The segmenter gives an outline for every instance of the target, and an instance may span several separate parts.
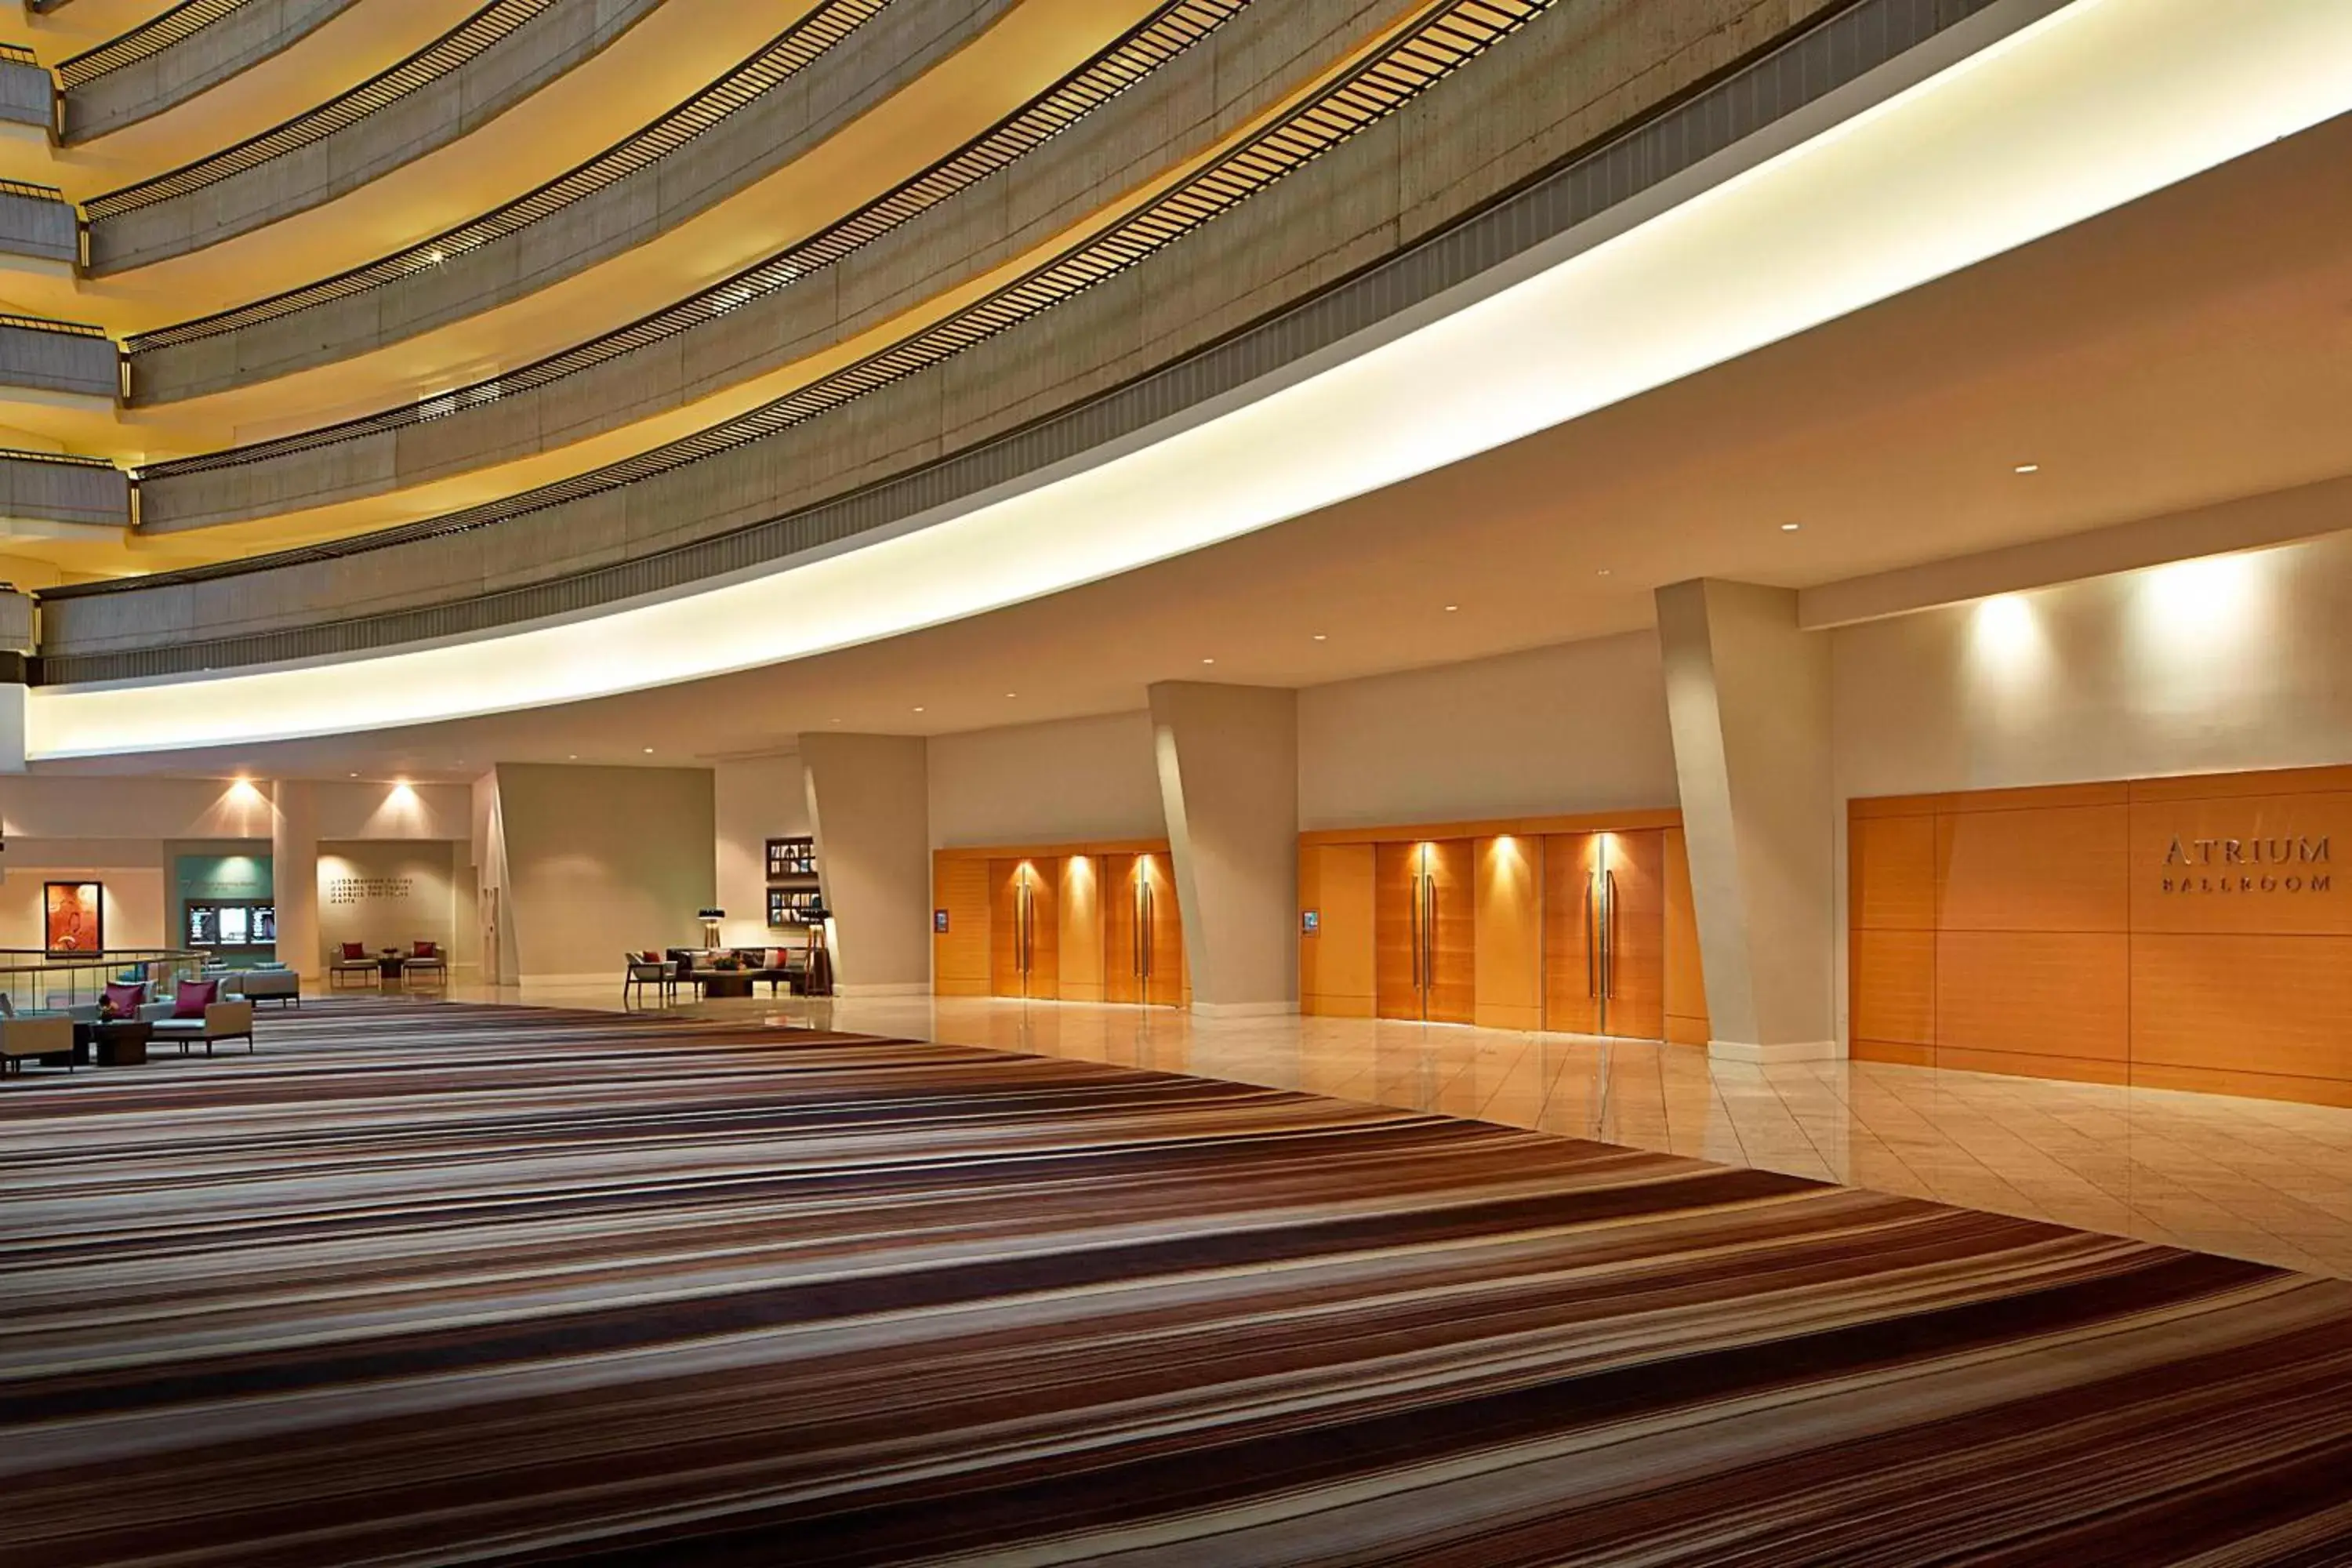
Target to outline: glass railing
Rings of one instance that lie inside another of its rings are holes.
[[[110,983],[145,983],[151,998],[170,995],[179,980],[199,978],[206,957],[198,952],[169,950],[119,950],[80,954],[51,954],[37,950],[0,950],[0,989],[18,1014],[58,1011],[96,1004]]]

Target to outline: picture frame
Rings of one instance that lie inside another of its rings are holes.
[[[103,883],[96,881],[45,881],[43,891],[43,920],[45,952],[51,956],[76,956],[103,953]]]

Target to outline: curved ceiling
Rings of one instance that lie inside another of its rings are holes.
[[[1451,310],[1233,406],[1159,432],[1152,443],[1098,453],[1028,488],[864,547],[608,614],[455,645],[141,687],[35,689],[28,715],[33,755],[62,757],[240,744],[424,723],[590,699],[873,644],[1133,572],[1381,489],[1668,384],[2051,234],[2352,109],[2352,13],[2328,0],[2279,0],[2255,16],[2223,16],[2194,0],[2080,0],[2034,22],[2021,0],[1979,19],[2025,25],[1926,81],[1906,86],[1885,75],[1861,84],[1893,96],[1822,105],[1811,139],[1745,167],[1701,171],[1715,180],[1622,232],[1580,233],[1529,261],[1533,275],[1482,278]]]

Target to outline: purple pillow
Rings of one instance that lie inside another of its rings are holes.
[[[134,1017],[148,999],[144,983],[114,983],[107,985],[104,994],[105,1011],[114,1017]]]
[[[173,1018],[203,1018],[207,1007],[217,999],[218,982],[215,980],[198,981],[182,980],[177,986],[173,1015]]]

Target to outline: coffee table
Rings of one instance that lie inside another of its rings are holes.
[[[748,971],[696,971],[693,977],[701,986],[704,998],[750,998],[753,994],[753,978]]]
[[[75,1023],[76,1049],[100,1066],[144,1065],[148,1060],[148,1047],[152,1040],[152,1026],[144,1020],[128,1019]]]

